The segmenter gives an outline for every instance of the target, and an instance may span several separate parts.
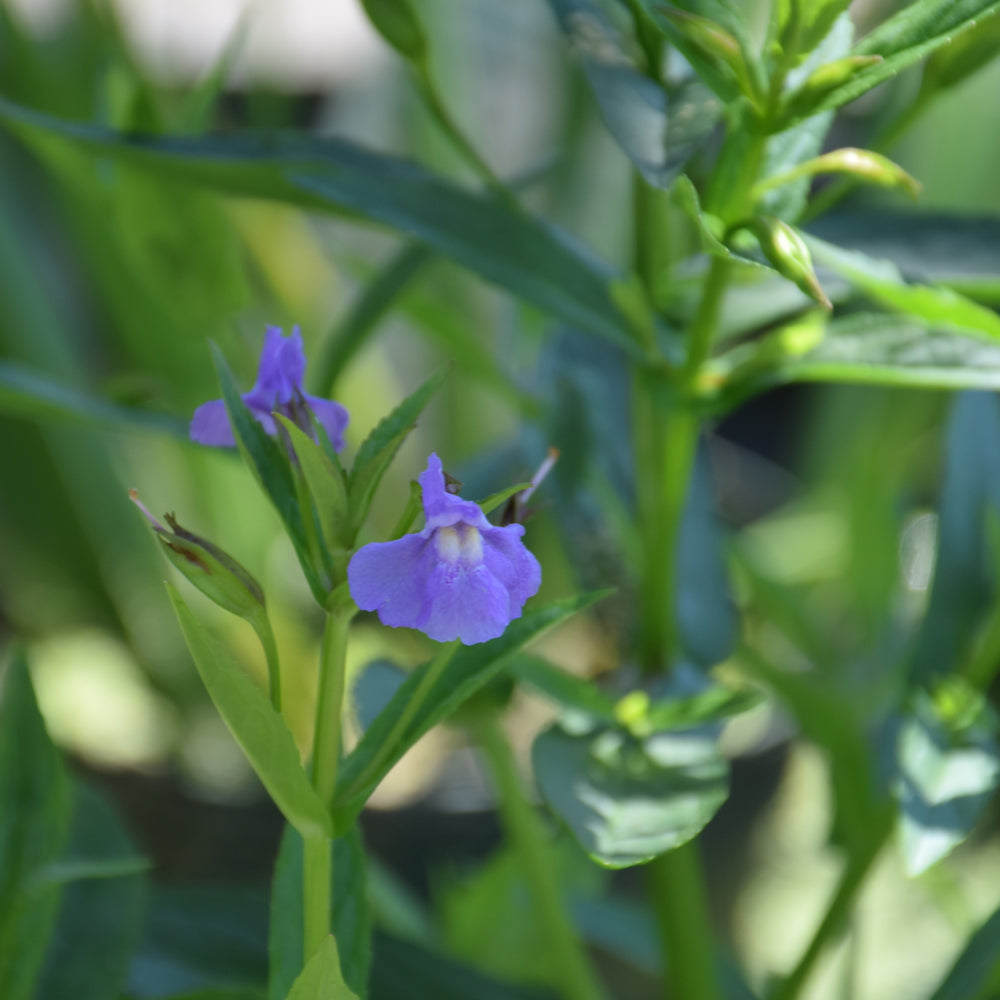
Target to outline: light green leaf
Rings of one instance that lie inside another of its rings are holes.
[[[328,936],[296,980],[287,996],[287,1000],[358,1000],[357,995],[348,988],[343,979],[341,972],[336,941],[332,936]]]
[[[609,722],[614,721],[616,699],[602,690],[594,681],[567,672],[536,656],[520,655],[511,662],[511,674],[518,682],[526,684],[565,710],[574,710],[585,715]]]
[[[832,91],[813,108],[811,114],[834,109],[854,100],[880,83],[893,77],[902,70],[950,43],[963,32],[972,29],[978,21],[1000,9],[999,0],[918,0],[904,8],[865,37],[855,47],[852,54],[862,56],[881,55],[882,61],[862,69]]]
[[[18,649],[3,674],[0,705],[0,995],[6,1000],[31,1000],[59,905],[61,884],[45,879],[44,871],[61,854],[69,826],[71,805],[69,783],[59,754],[50,741],[34,695],[26,659]]]
[[[856,251],[847,251],[814,237],[806,237],[817,262],[835,271],[882,305],[936,327],[1000,341],[1000,316],[951,289],[907,283],[898,270],[890,261],[872,259]]]
[[[696,837],[726,799],[728,792],[728,765],[719,752],[714,732],[705,729],[655,734],[639,741],[622,728],[604,727],[584,733],[571,733],[557,723],[536,739],[531,757],[542,798],[596,862],[606,867],[621,868],[643,863]]]
[[[367,798],[400,757],[427,731],[444,720],[503,669],[515,653],[544,632],[589,606],[608,593],[601,591],[558,601],[528,613],[511,623],[501,636],[488,642],[459,648],[423,696],[415,712],[410,709],[410,703],[434,661],[423,665],[411,673],[385,708],[366,730],[358,744],[341,765],[336,801],[338,826],[343,828],[357,815]],[[406,718],[406,725],[396,734],[397,721]],[[391,735],[394,741],[391,746],[386,744]]]
[[[615,275],[612,269],[575,245],[568,235],[519,210],[498,194],[469,192],[413,164],[366,150],[341,140],[292,134],[253,134],[174,137],[127,135],[88,125],[66,122],[0,99],[0,121],[44,156],[52,143],[68,144],[170,177],[235,196],[266,198],[321,211],[349,213],[416,237],[443,254],[574,327],[608,338],[633,353],[637,350],[626,323],[610,298],[609,287]]]
[[[448,373],[443,371],[431,377],[401,403],[373,429],[360,448],[351,469],[348,484],[350,503],[350,520],[353,537],[364,522],[379,482],[404,441],[414,427],[417,419]]]
[[[350,532],[350,525],[346,477],[338,461],[330,455],[295,424],[281,414],[277,414],[276,418],[288,434],[315,505],[315,510],[324,539],[329,548],[349,547],[353,539]]]
[[[166,586],[199,673],[217,709],[272,798],[287,820],[304,835],[322,832],[329,835],[332,828],[329,814],[314,789],[303,767],[292,735],[283,719],[272,707],[265,693],[196,620],[175,588],[168,582]]]

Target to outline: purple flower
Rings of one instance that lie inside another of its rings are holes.
[[[521,542],[524,531],[522,525],[493,526],[477,504],[447,493],[440,458],[431,453],[426,470],[419,476],[426,522],[424,529],[394,541],[364,545],[352,558],[347,569],[351,595],[361,610],[376,611],[385,626],[417,628],[440,643],[458,638],[466,646],[498,637],[513,619],[520,617],[525,601],[537,592],[541,581],[540,564]]]
[[[277,429],[271,413],[278,412],[302,425],[303,404],[307,405],[324,428],[334,449],[338,451],[344,447],[343,432],[350,420],[346,410],[340,403],[306,394],[302,388],[305,363],[301,333],[296,325],[288,338],[284,337],[280,328],[268,326],[260,359],[257,380],[252,390],[242,396],[243,401],[269,434],[274,435]],[[212,446],[235,446],[235,439],[223,399],[206,402],[196,409],[190,425],[190,436],[193,441]],[[311,425],[303,428],[311,433]]]

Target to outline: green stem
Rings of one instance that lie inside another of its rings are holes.
[[[477,726],[476,735],[487,759],[497,789],[501,818],[509,841],[517,855],[520,867],[541,917],[540,926],[547,938],[546,946],[555,975],[567,1000],[606,1000],[606,995],[592,968],[568,913],[558,885],[542,827],[532,806],[526,799],[518,769],[509,745],[496,720],[491,718]]]
[[[312,782],[323,803],[331,804],[335,793],[341,746],[341,722],[345,677],[345,661],[348,633],[354,610],[351,606],[335,608],[328,612],[321,648],[312,763]],[[331,902],[332,896],[331,839],[321,833],[304,837],[303,872],[303,926],[304,960],[308,961],[330,931]]]
[[[687,1000],[721,1000],[723,995],[715,971],[708,905],[701,870],[700,850],[693,841],[679,848],[659,856],[647,865],[648,881],[653,907],[665,953],[670,996]]]
[[[426,666],[423,675],[405,708],[396,721],[377,753],[345,792],[345,796],[348,800],[352,797],[352,789],[364,789],[377,776],[391,756],[398,751],[399,744],[410,724],[437,680],[460,646],[460,641],[456,640],[440,646],[438,653]]]
[[[730,262],[724,258],[713,256],[709,267],[698,308],[688,332],[687,341],[687,356],[684,370],[688,387],[697,379],[702,367],[709,356],[716,331],[725,291],[730,275]]]
[[[866,844],[849,859],[831,903],[796,966],[788,976],[782,980],[770,996],[768,1000],[793,1000],[798,996],[809,977],[816,962],[833,938],[840,934],[846,922],[858,891],[892,830],[891,810],[887,810]]]
[[[280,661],[276,642],[267,613],[263,612],[255,620],[251,622],[261,642],[265,655],[268,674],[269,695],[273,709],[280,714],[282,709],[281,680]]]
[[[304,837],[303,849],[303,966],[310,960],[330,932],[331,924],[332,876],[331,840],[322,833]]]

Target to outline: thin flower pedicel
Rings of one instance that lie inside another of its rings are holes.
[[[338,451],[344,447],[343,433],[349,421],[347,410],[338,402],[306,394],[302,387],[306,362],[299,327],[294,327],[290,336],[285,337],[279,327],[267,327],[255,386],[243,396],[243,401],[269,434],[274,435],[277,429],[272,414],[278,411],[301,425],[303,408],[307,406],[325,430],[334,449]],[[224,401],[219,399],[204,403],[195,410],[190,426],[191,440],[210,446],[235,446],[235,439]]]
[[[419,477],[426,523],[421,531],[390,542],[366,544],[354,555],[347,569],[351,596],[362,610],[376,611],[384,625],[419,629],[436,641],[445,642],[457,639],[468,646],[498,637],[512,620],[521,616],[524,603],[537,592],[542,578],[539,562],[522,544],[523,527],[515,523],[501,528],[490,523],[477,504],[448,493],[440,459],[432,452],[425,471]]]

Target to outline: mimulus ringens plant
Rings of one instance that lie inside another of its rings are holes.
[[[447,493],[440,457],[432,453],[419,480],[426,523],[422,530],[393,541],[365,545],[352,557],[347,570],[351,595],[361,610],[376,611],[383,625],[416,628],[441,643],[457,639],[468,646],[498,637],[512,620],[521,616],[524,603],[538,591],[542,577],[539,563],[521,541],[525,529],[516,523],[502,528],[489,523],[478,504]]]

